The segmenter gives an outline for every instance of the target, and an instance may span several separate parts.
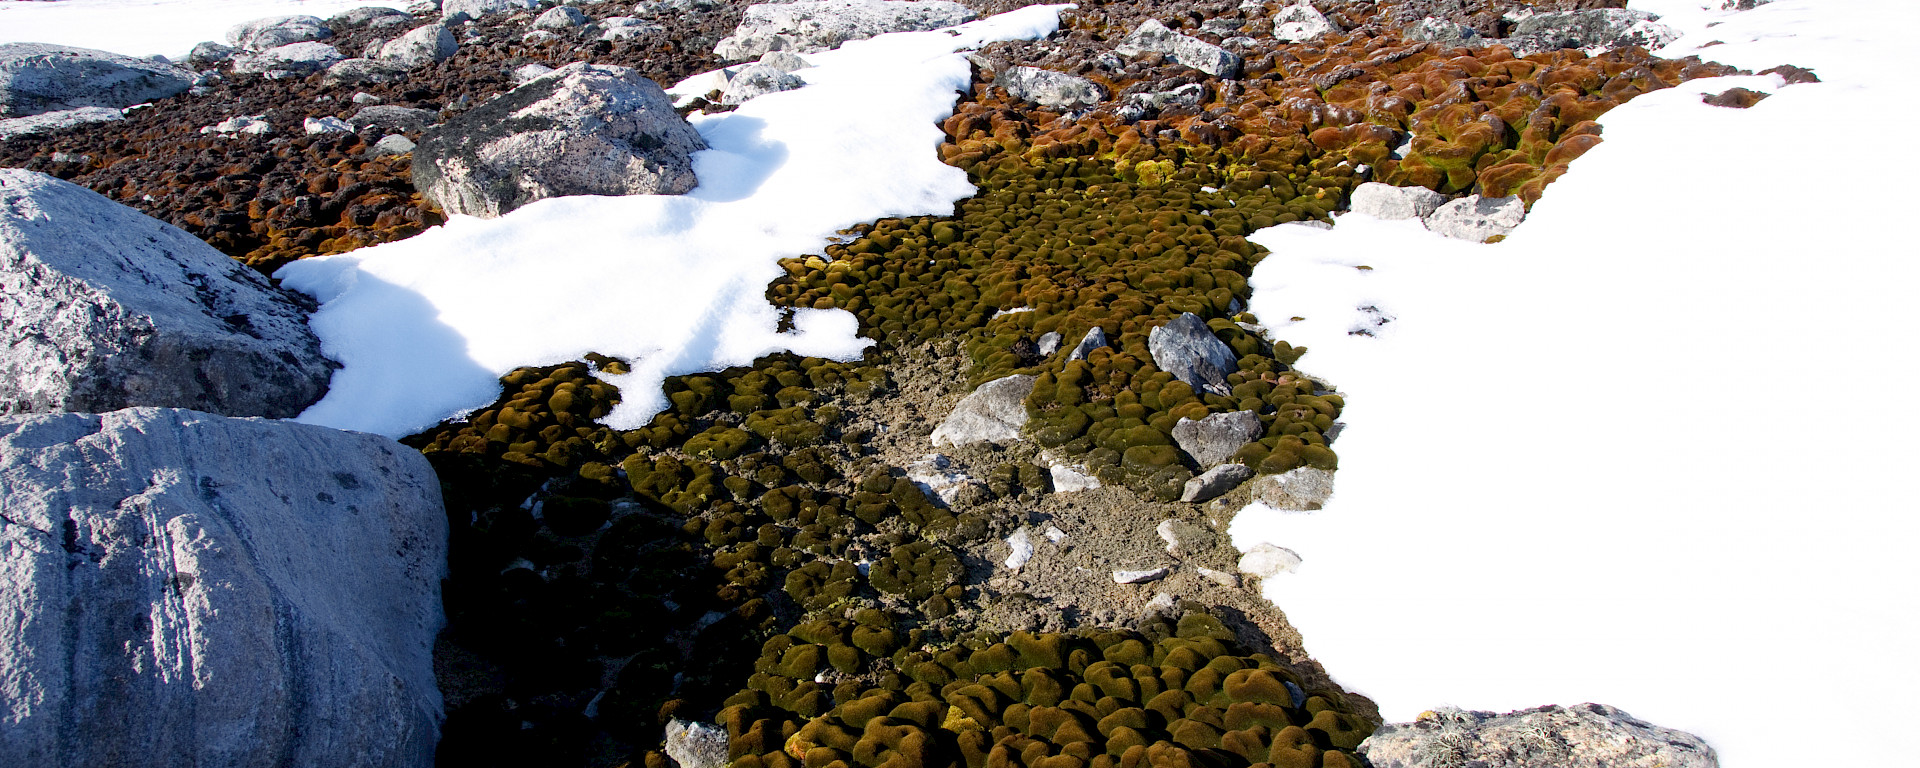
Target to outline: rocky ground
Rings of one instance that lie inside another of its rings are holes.
[[[1312,361],[1244,315],[1247,273],[1265,253],[1243,236],[1263,226],[1326,221],[1365,180],[1531,203],[1600,135],[1593,118],[1641,93],[1734,70],[1698,60],[1663,61],[1632,45],[1597,54],[1537,47],[1513,19],[1524,12],[1623,7],[1617,0],[1353,0],[1317,3],[1330,27],[1294,43],[1273,19],[1283,3],[1092,1],[1062,15],[1062,31],[1043,41],[995,44],[975,54],[976,83],[946,123],[941,155],[981,188],[949,216],[876,221],[817,254],[789,260],[767,295],[783,306],[849,309],[878,346],[851,364],[778,354],[742,368],[669,380],[670,408],[643,429],[619,432],[595,424],[620,395],[594,376],[626,365],[604,356],[508,374],[500,402],[406,440],[439,471],[452,529],[447,614],[435,661],[448,712],[441,764],[665,765],[665,728],[675,719],[720,723],[738,765],[904,764],[1033,765],[1342,765],[1379,719],[1370,702],[1335,686],[1280,610],[1263,601],[1224,533],[1254,484],[1201,504],[1177,501],[1201,467],[1170,436],[1179,419],[1249,410],[1263,433],[1231,459],[1261,474],[1337,469],[1338,387],[1292,368]],[[421,132],[513,87],[521,67],[584,61],[633,67],[664,85],[728,63],[711,53],[746,10],[733,2],[577,5],[589,20],[633,14],[658,26],[628,39],[603,40],[601,27],[562,27],[529,36],[534,13],[502,14],[457,27],[455,55],[384,82],[243,74],[218,64],[193,92],[130,112],[125,120],[0,142],[0,165],[46,171],[174,224],[266,274],[295,259],[405,238],[442,221],[442,213],[413,187],[409,155],[374,145]],[[930,434],[974,385],[1012,374],[1035,376],[1024,442],[935,448]],[[1199,389],[1160,369],[1148,335],[1183,313],[1195,313],[1238,359],[1218,390]],[[1147,20],[1235,54],[1233,66],[1209,74],[1193,56],[1117,50]],[[1102,98],[1045,106],[1018,83],[1023,65],[1081,76]],[[406,28],[340,25],[331,45],[358,52]],[[270,133],[219,133],[201,129],[250,114],[265,117]],[[1073,466],[1103,487],[1069,492],[1055,485],[1055,466]],[[1094,327],[1113,341],[1079,361],[1061,354]],[[354,130],[305,135],[304,122],[330,116]],[[969,2],[982,15],[1023,3]],[[1021,540],[1030,558],[1008,567]]]

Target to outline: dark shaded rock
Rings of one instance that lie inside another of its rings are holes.
[[[96,50],[37,43],[0,43],[0,117],[22,117],[48,112],[90,107],[119,108],[172,96],[187,90],[195,80],[194,73],[172,65]]]
[[[1589,703],[1571,707],[1549,706],[1503,714],[1444,708],[1424,714],[1414,722],[1383,725],[1357,749],[1375,768],[1595,768],[1626,766],[1663,766],[1667,768],[1718,768],[1717,756],[1711,747],[1695,735],[1646,723],[1614,707]]]
[[[1172,321],[1149,332],[1149,350],[1156,366],[1198,390],[1205,390],[1225,395],[1229,390],[1226,383],[1226,375],[1238,370],[1238,357],[1228,345],[1218,339],[1204,321],[1192,313],[1184,313]]]

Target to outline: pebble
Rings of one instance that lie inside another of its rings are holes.
[[[1135,584],[1156,581],[1166,576],[1169,571],[1165,566],[1148,570],[1116,570],[1111,573],[1116,584]]]

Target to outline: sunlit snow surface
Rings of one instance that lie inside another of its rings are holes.
[[[1506,242],[1485,246],[1441,239],[1413,223],[1342,217],[1331,231],[1279,226],[1253,237],[1273,251],[1254,271],[1252,308],[1282,339],[1311,348],[1300,364],[1347,395],[1336,494],[1323,511],[1298,515],[1255,506],[1240,512],[1231,533],[1241,549],[1266,540],[1299,552],[1302,566],[1263,585],[1335,679],[1378,700],[1390,721],[1443,705],[1490,710],[1596,701],[1708,738],[1729,768],[1800,765],[1810,760],[1886,764],[1886,747],[1920,720],[1920,577],[1915,576],[1920,376],[1914,195],[1902,174],[1845,138],[1859,125],[1915,126],[1910,31],[1920,16],[1910,0],[1783,0],[1745,13],[1701,12],[1704,1],[1633,2],[1690,33],[1661,54],[1702,56],[1755,71],[1784,63],[1813,68],[1825,83],[1782,87],[1770,76],[1699,81],[1640,97],[1602,117],[1605,142],[1574,163]],[[1748,111],[1705,106],[1697,95],[1738,85],[1775,94]],[[1349,334],[1366,323],[1368,305],[1393,318],[1372,337]]]
[[[997,40],[1039,37],[1058,27],[1058,6],[1035,6],[943,31],[887,35],[807,57],[817,66],[799,72],[807,87],[754,99],[734,112],[694,119],[712,148],[694,155],[700,186],[685,196],[571,197],[540,201],[493,220],[460,217],[408,240],[290,264],[277,273],[286,286],[315,295],[323,304],[311,321],[327,354],[343,363],[326,396],[299,420],[399,437],[495,400],[499,376],[518,366],[560,363],[593,351],[634,361],[632,374],[600,376],[622,389],[622,403],[603,422],[614,428],[639,428],[664,407],[663,377],[742,365],[779,350],[844,360],[858,357],[870,342],[856,337],[856,318],[842,310],[798,310],[793,332],[779,333],[780,311],[765,300],[766,285],[783,274],[776,259],[819,252],[837,229],[888,216],[950,214],[953,203],[974,193],[963,171],[941,163],[935,150],[944,137],[938,126],[970,81],[970,64],[959,52]]]
[[[7,0],[0,0],[0,42],[42,42],[106,50],[133,56],[164,55],[177,59],[186,55],[196,43],[208,40],[225,43],[224,32],[234,24],[262,17],[296,14],[330,17],[348,9],[365,6],[404,8],[408,2],[368,2],[361,0]]]

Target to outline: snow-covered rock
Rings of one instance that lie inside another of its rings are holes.
[[[1017,66],[996,75],[994,83],[1015,97],[1047,107],[1072,107],[1096,104],[1107,97],[1106,89],[1091,80],[1064,73],[1027,66]]]
[[[1214,467],[1188,481],[1184,486],[1180,501],[1190,503],[1203,502],[1223,495],[1254,476],[1254,471],[1242,464],[1230,463]]]
[[[719,41],[713,51],[723,59],[744,60],[756,58],[767,52],[781,50],[809,53],[833,49],[850,40],[864,39],[891,32],[929,30],[961,24],[975,19],[977,14],[961,4],[944,0],[804,0],[800,2],[754,4],[749,6],[733,34]]]
[[[626,67],[574,63],[519,87],[424,133],[415,149],[412,170],[415,186],[448,212],[492,218],[539,199],[569,195],[682,194],[697,185],[690,154],[707,147],[700,135],[673,110],[672,102],[655,82]]]
[[[1353,190],[1350,199],[1350,210],[1385,220],[1424,219],[1431,215],[1447,201],[1445,196],[1424,187],[1412,186],[1401,187],[1378,182],[1367,182],[1359,185]]]
[[[1236,77],[1242,65],[1241,56],[1199,39],[1176,33],[1157,20],[1149,19],[1143,22],[1116,47],[1115,51],[1121,55],[1132,56],[1147,53],[1161,53],[1180,64],[1218,77],[1229,78]]]
[[[1329,20],[1309,3],[1301,2],[1280,9],[1273,18],[1274,30],[1274,37],[1282,42],[1297,43],[1316,39],[1337,30]]]
[[[38,43],[0,43],[0,117],[13,118],[85,107],[122,108],[179,94],[193,85],[196,76],[190,71],[165,63],[96,50]]]
[[[730,79],[722,97],[722,104],[736,105],[765,94],[797,89],[807,85],[804,80],[785,71],[763,64],[754,64],[741,70]]]
[[[276,72],[284,72],[301,76],[324,70],[346,58],[340,51],[328,44],[316,42],[300,42],[253,52],[236,53],[232,60],[234,72],[258,74]]]
[[[1384,724],[1356,750],[1375,768],[1425,768],[1438,765],[1497,765],[1506,768],[1613,768],[1617,766],[1661,766],[1665,768],[1719,768],[1715,750],[1696,735],[1647,723],[1611,706],[1589,703],[1569,707],[1551,706],[1500,714],[1443,707],[1426,713],[1413,722]]]
[[[395,65],[411,69],[443,61],[453,56],[458,50],[458,42],[444,24],[429,24],[412,30],[382,46],[377,57]]]
[[[287,422],[229,418],[187,410],[140,408],[103,413],[0,417],[0,539],[0,693],[9,715],[0,719],[0,764],[12,766],[431,766],[443,708],[432,668],[432,645],[443,620],[438,586],[446,571],[447,524],[436,475],[419,453],[382,437]]]
[[[235,25],[226,32],[225,37],[228,44],[248,52],[257,52],[292,44],[327,39],[334,34],[322,19],[308,15],[283,15],[256,19]]]
[[[1178,446],[1202,468],[1212,467],[1227,461],[1238,451],[1264,434],[1264,428],[1254,411],[1236,411],[1211,414],[1197,420],[1182,417],[1171,430],[1171,435]]]
[[[1475,194],[1453,201],[1441,206],[1425,219],[1426,229],[1448,237],[1482,243],[1493,237],[1506,235],[1522,222],[1526,213],[1524,202],[1517,196],[1485,198]]]
[[[1205,322],[1192,313],[1184,313],[1171,321],[1150,331],[1148,347],[1156,366],[1197,390],[1205,390],[1225,395],[1228,391],[1226,375],[1238,370],[1238,355],[1215,335]]]
[[[122,110],[99,107],[83,107],[75,109],[46,112],[30,116],[0,120],[0,141],[22,136],[57,132],[83,124],[124,120]]]
[[[930,439],[935,446],[961,446],[984,442],[1006,444],[1019,441],[1021,428],[1029,421],[1025,401],[1038,377],[1023,374],[1004,377],[981,385],[963,399],[932,433]]]
[[[0,169],[0,315],[0,414],[69,411],[103,412],[133,406],[189,407],[228,415],[286,417],[296,415],[325,392],[334,366],[323,356],[296,295],[276,289],[260,274],[187,233],[77,185],[31,171]]]

